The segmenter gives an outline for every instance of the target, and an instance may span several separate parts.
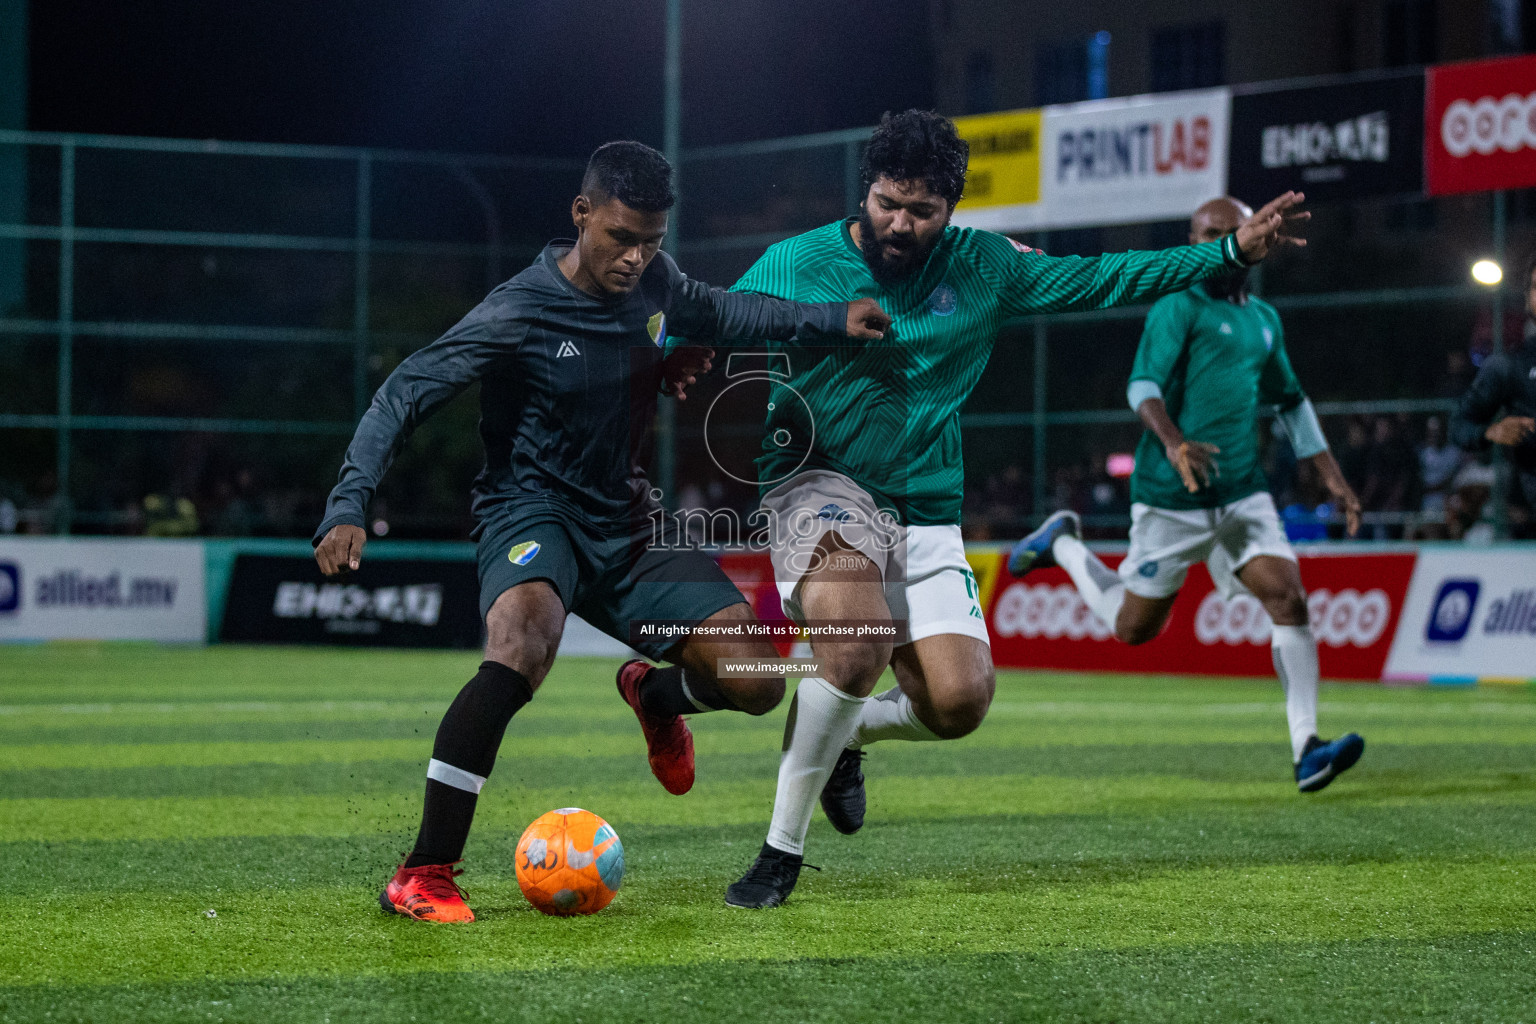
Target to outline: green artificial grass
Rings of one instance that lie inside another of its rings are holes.
[[[766,830],[785,708],[759,719],[725,713],[695,719],[700,781],[686,798],[669,797],[649,775],[637,724],[612,689],[613,662],[565,658],[511,728],[466,852],[464,884],[480,919],[468,927],[430,927],[379,913],[376,893],[415,834],[425,764],[440,713],[479,660],[473,654],[105,645],[0,648],[0,881],[8,898],[0,939],[0,1021],[885,1021],[1536,1020],[1536,693],[1524,687],[1444,690],[1325,685],[1320,716],[1325,733],[1360,730],[1369,741],[1363,762],[1324,793],[1304,798],[1293,787],[1277,682],[1003,673],[988,722],[962,742],[871,747],[868,824],[853,838],[814,822],[802,882],[785,908],[757,913],[726,909],[722,889],[748,866]],[[574,803],[606,816],[624,840],[629,873],[614,905],[589,919],[546,919],[520,897],[512,854],[521,827],[545,810]]]

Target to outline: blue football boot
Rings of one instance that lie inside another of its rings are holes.
[[[1355,733],[1350,733],[1336,740],[1325,742],[1314,736],[1309,739],[1300,760],[1295,764],[1295,778],[1299,791],[1307,793],[1319,791],[1329,785],[1334,778],[1354,765],[1363,753],[1365,742],[1361,736]]]
[[[1053,567],[1057,564],[1052,553],[1051,547],[1056,538],[1063,535],[1081,536],[1081,521],[1077,513],[1064,509],[1053,514],[1039,527],[1016,544],[1010,553],[1007,566],[1009,573],[1016,577],[1022,577],[1033,569]]]

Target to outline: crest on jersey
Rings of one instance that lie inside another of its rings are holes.
[[[937,316],[950,316],[955,312],[958,306],[958,295],[955,289],[946,282],[937,286],[928,298],[928,307],[931,313]]]
[[[556,358],[564,358],[580,356],[580,352],[571,340],[567,339],[562,342],[557,351]]]
[[[1230,322],[1223,321],[1218,328],[1219,333],[1226,335],[1233,335],[1233,328]]]
[[[531,562],[541,549],[541,545],[536,541],[526,541],[514,545],[510,550],[508,556],[509,561],[516,565],[525,566]]]
[[[664,344],[666,336],[666,319],[663,311],[657,311],[647,322],[647,330],[650,338],[655,345],[660,346]]]
[[[1262,330],[1262,334],[1267,350],[1272,350],[1274,342],[1274,333],[1272,329],[1265,326]]]

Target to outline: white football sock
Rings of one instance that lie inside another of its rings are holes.
[[[780,850],[801,854],[814,807],[841,753],[853,735],[863,708],[871,700],[843,693],[822,678],[808,677],[801,680],[792,705],[792,732],[781,760],[772,818],[767,838],[768,844]]]
[[[1293,761],[1299,761],[1307,740],[1317,732],[1317,700],[1320,670],[1317,648],[1309,626],[1276,626],[1272,627],[1272,661],[1286,694],[1286,707],[1293,750]]]
[[[1100,621],[1113,630],[1125,596],[1124,583],[1116,572],[1103,564],[1080,539],[1069,534],[1062,534],[1052,543],[1052,553],[1058,563],[1068,574],[1088,607]]]
[[[919,720],[912,701],[896,686],[865,702],[860,713],[854,737],[848,746],[858,747],[883,740],[933,741],[941,738]]]

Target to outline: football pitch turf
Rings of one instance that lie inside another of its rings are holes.
[[[856,837],[837,836],[817,813],[800,886],[783,909],[753,913],[724,907],[722,890],[748,866],[766,830],[786,706],[760,720],[726,713],[695,719],[699,780],[691,795],[670,798],[649,775],[637,723],[613,690],[614,661],[562,658],[534,702],[514,720],[480,807],[461,880],[480,919],[469,927],[430,926],[379,913],[376,894],[415,834],[426,761],[441,712],[478,663],[473,653],[56,645],[0,649],[0,1020],[7,1021],[882,1021],[1536,1021],[1536,691],[1523,687],[1453,690],[1324,685],[1320,715],[1326,736],[1355,728],[1369,740],[1362,763],[1323,793],[1301,797],[1292,783],[1278,682],[1001,673],[996,701],[982,729],[960,742],[871,747],[868,824]],[[624,841],[629,874],[614,905],[589,919],[543,918],[520,897],[512,855],[521,828],[543,811],[570,804],[606,816]]]

